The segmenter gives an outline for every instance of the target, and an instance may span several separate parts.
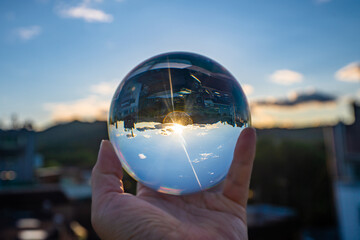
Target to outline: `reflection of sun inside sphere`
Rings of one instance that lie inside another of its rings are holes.
[[[193,124],[193,122],[190,116],[184,112],[180,111],[175,111],[168,113],[165,117],[162,123],[172,123],[181,125],[185,126],[191,124]]]
[[[176,52],[159,55],[145,61],[133,69],[120,84],[115,93],[111,104],[108,123],[109,135],[124,168],[131,176],[145,185],[157,191],[172,194],[186,194],[208,189],[222,181],[228,172],[232,159],[235,145],[240,132],[250,124],[250,113],[246,98],[237,80],[224,68],[213,60],[200,55],[182,52]]]

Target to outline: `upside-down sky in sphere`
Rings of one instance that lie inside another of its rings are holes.
[[[129,73],[119,85],[113,97],[109,114],[108,123],[109,137],[126,171],[134,178],[149,187],[160,192],[177,195],[192,193],[208,189],[224,179],[230,166],[235,145],[242,130],[250,125],[251,118],[248,104],[245,96],[238,82],[223,66],[204,56],[186,52],[172,52],[159,55],[149,59],[140,64]]]
[[[91,0],[2,0],[0,6],[0,128],[9,127],[11,115],[17,114],[19,121],[32,120],[39,130],[59,121],[106,119],[112,95],[120,80],[140,61],[161,53],[173,51],[186,51],[198,53],[209,57],[224,65],[234,75],[246,92],[251,108],[253,124],[258,127],[298,127],[334,124],[339,121],[352,122],[350,102],[360,98],[360,30],[359,0],[235,1],[203,1]]]

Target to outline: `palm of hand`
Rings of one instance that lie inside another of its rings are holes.
[[[247,239],[246,208],[246,203],[254,149],[244,153],[246,143],[242,147],[240,137],[237,146],[238,152],[250,160],[240,159],[236,161],[237,150],[235,150],[233,163],[223,187],[218,187],[220,191],[216,192],[207,191],[191,195],[175,196],[159,193],[139,184],[137,196],[124,193],[122,185],[122,175],[121,166],[109,142],[103,142],[98,161],[93,171],[92,183],[93,191],[92,220],[95,230],[102,239]],[[243,173],[240,178],[236,175],[239,171]],[[103,159],[107,160],[107,164],[102,164]]]

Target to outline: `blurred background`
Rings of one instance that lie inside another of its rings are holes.
[[[360,239],[360,5],[358,0],[234,1],[140,0],[4,0],[0,2],[0,216],[0,239],[98,239],[90,224],[91,191],[89,181],[101,139],[108,139],[106,121],[111,98],[118,84],[131,69],[144,60],[157,54],[172,51],[190,51],[210,57],[224,66],[237,78],[247,95],[251,108],[253,124],[257,129],[258,143],[249,199],[248,216],[250,239],[299,239],[303,240],[322,239]],[[136,183],[126,175],[123,182],[128,192],[135,193]]]

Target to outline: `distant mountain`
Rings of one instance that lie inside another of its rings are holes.
[[[46,166],[47,165],[70,165],[91,166],[95,163],[100,143],[102,139],[108,139],[107,129],[107,125],[105,121],[98,121],[90,123],[86,122],[72,121],[74,122],[65,123],[57,125],[37,133],[36,140],[37,151],[44,156]]]
[[[311,142],[321,142],[324,140],[323,137],[323,132],[325,127],[313,127],[311,128],[307,128],[291,129],[281,128],[261,129],[257,129],[257,136],[259,140],[264,139],[269,139],[273,141],[285,140],[287,141],[292,140],[290,141]]]
[[[299,219],[299,226],[311,226],[315,224],[325,226],[335,224],[331,183],[331,179],[327,171],[326,153],[323,136],[323,127],[317,128],[291,129],[257,129],[257,148],[250,187],[253,194],[250,203],[260,204],[264,203],[276,205],[287,206],[295,210]],[[90,123],[76,121],[57,125],[37,134],[37,151],[44,156],[46,167],[55,165],[91,168],[95,164],[101,140],[108,138],[106,122],[96,122]],[[124,172],[124,185],[127,192],[135,193],[136,183]]]
[[[74,122],[65,123],[57,125],[37,133],[37,137],[36,141],[37,147],[37,151],[43,155],[46,166],[59,165],[65,165],[91,167],[96,161],[99,146],[102,139],[108,139],[107,124],[105,121],[88,122],[72,121]],[[283,140],[288,141],[288,140],[300,142],[319,142],[323,141],[323,128],[286,129],[276,128],[272,129],[257,129],[258,141],[266,139],[275,143]]]

